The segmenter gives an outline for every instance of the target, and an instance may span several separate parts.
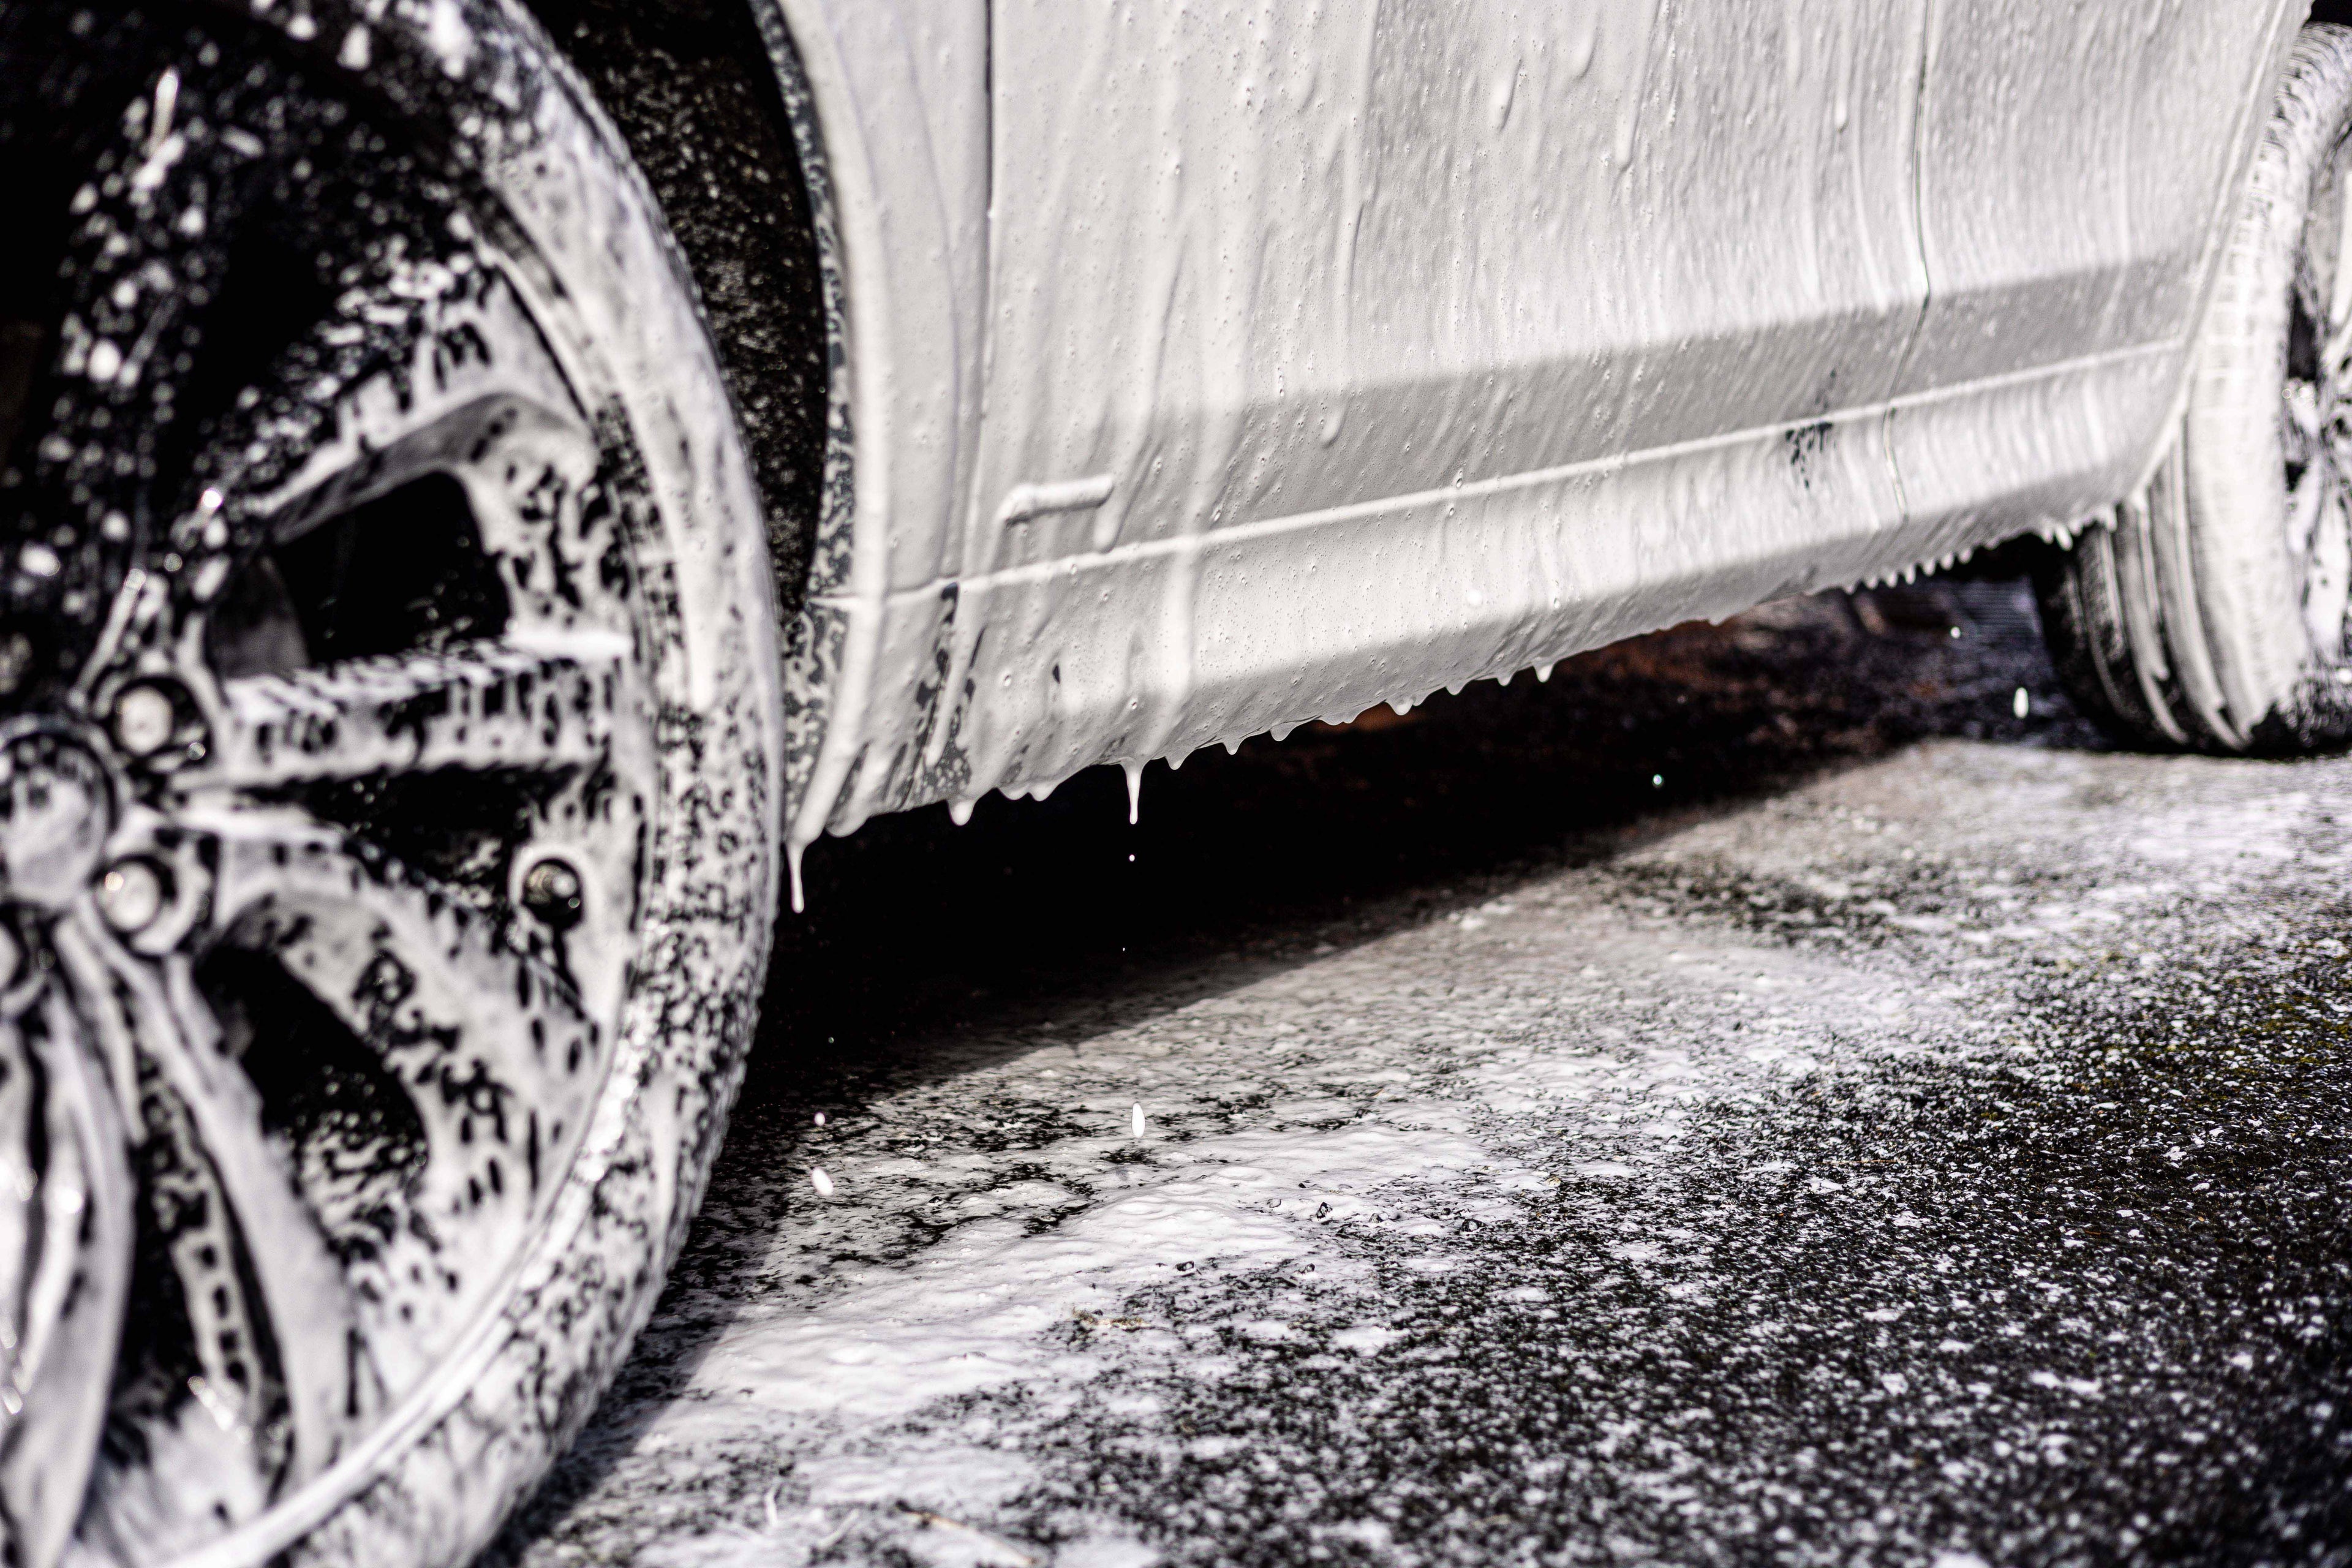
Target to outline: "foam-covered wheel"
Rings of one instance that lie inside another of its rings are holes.
[[[6,1564],[452,1563],[479,1548],[584,1416],[643,1320],[699,1193],[751,1025],[774,906],[779,681],[763,529],[728,396],[682,268],[619,142],[520,8],[505,0],[0,0],[0,1525]]]
[[[2352,29],[2314,25],[2300,35],[2256,156],[2197,346],[2185,416],[2152,484],[2101,524],[2086,529],[2042,576],[2043,619],[2061,673],[2082,706],[2130,742],[2164,748],[2295,753],[2352,741],[2352,659],[2347,645],[2347,602],[2352,600]]]

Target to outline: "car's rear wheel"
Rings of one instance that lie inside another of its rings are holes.
[[[2299,752],[2352,740],[2352,647],[2347,647],[2347,603],[2352,600],[2352,28],[2315,25],[2298,39],[2231,234],[2196,354],[2186,413],[2153,483],[2101,524],[2086,529],[2042,576],[2043,619],[2060,670],[2079,703],[2123,737],[2151,747]]]
[[[749,1030],[773,911],[777,684],[763,531],[723,384],[659,216],[615,140],[518,7],[500,0],[207,5],[190,0],[0,0],[0,207],[16,228],[0,274],[0,1521],[6,1563],[449,1563],[479,1547],[585,1413],[644,1316],[698,1194]]]

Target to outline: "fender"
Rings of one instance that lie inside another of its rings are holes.
[[[901,0],[751,0],[784,84],[834,290],[831,406],[825,489],[805,603],[788,635],[788,844],[793,858],[829,827],[846,832],[856,822],[832,818],[861,752],[863,716],[884,690],[914,672],[882,673],[884,611],[889,591],[938,580],[948,560],[969,483],[979,428],[989,188],[988,19],[985,0],[919,6]]]

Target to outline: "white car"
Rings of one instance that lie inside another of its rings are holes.
[[[2044,617],[2077,695],[2131,738],[2176,748],[2300,750],[2352,733],[2347,469],[2352,37],[2290,0],[1714,0],[1394,5],[1316,0],[0,0],[0,1561],[9,1564],[454,1563],[480,1546],[586,1415],[650,1306],[698,1195],[751,1028],[774,913],[806,845],[884,812],[1056,783],[1517,672],[1652,627],[2048,537]]]

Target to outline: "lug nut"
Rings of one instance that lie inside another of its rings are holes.
[[[166,872],[153,862],[141,858],[129,858],[109,866],[100,881],[96,896],[102,914],[118,933],[134,934],[153,923],[165,909],[169,892]]]
[[[35,656],[31,640],[22,634],[13,632],[0,637],[0,697],[16,692],[31,670]]]
[[[135,757],[149,757],[170,744],[179,728],[180,706],[164,688],[153,682],[142,682],[125,689],[115,700],[113,721],[113,735],[125,752]]]
[[[532,866],[522,879],[521,899],[524,907],[535,919],[559,932],[577,924],[583,914],[584,887],[576,868],[559,858],[549,857]]]

